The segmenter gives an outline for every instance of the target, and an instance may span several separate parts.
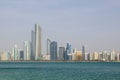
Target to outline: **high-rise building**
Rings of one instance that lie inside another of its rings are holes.
[[[24,44],[24,60],[31,60],[31,42],[27,41],[25,41]]]
[[[87,53],[85,53],[85,59],[83,60],[88,61],[89,59],[89,54]],[[83,56],[82,57],[83,59]]]
[[[35,33],[36,32],[32,31],[31,36],[31,43],[32,41],[31,46],[31,60],[35,60]]]
[[[83,44],[82,49],[82,53],[85,54],[85,46]]]
[[[71,54],[71,46],[68,42],[67,44],[66,51],[64,55],[64,60],[69,60],[69,54]]]
[[[108,61],[109,59],[109,53],[107,51],[103,51],[102,54],[102,60],[104,61]]]
[[[117,53],[116,56],[116,60],[119,61],[120,59],[120,53]]]
[[[24,51],[22,50],[19,51],[20,59],[20,60],[24,60]]]
[[[93,58],[94,54],[93,53],[89,53],[89,59],[90,61],[94,60],[94,56]]]
[[[83,44],[82,49],[82,61],[86,60],[85,59],[85,46]]]
[[[75,49],[73,49],[72,58],[73,61],[76,61],[77,59],[77,55],[76,54],[77,50]]]
[[[64,60],[65,47],[59,47],[59,60]]]
[[[81,51],[77,51],[76,54],[77,61],[82,61],[82,52]]]
[[[19,60],[18,51],[18,47],[16,43],[13,49],[13,54],[12,52],[13,56],[13,60],[15,61]]]
[[[99,57],[99,53],[98,52],[94,52],[93,55],[93,59],[94,61],[98,61]]]
[[[37,24],[35,24],[35,60],[42,60],[42,56],[41,49],[42,51],[41,46],[41,27]]]
[[[42,51],[41,46],[41,27],[37,24],[35,24],[35,31],[32,31],[32,48],[31,46],[32,50],[31,48],[32,52],[31,50],[32,54],[32,60],[42,60],[42,53],[41,49]]]
[[[115,57],[116,53],[114,50],[110,53],[110,59],[111,61],[115,61]]]
[[[51,40],[49,39],[47,39],[47,55],[50,55],[50,48]]]
[[[50,48],[50,60],[57,60],[57,42],[53,41],[52,43],[51,41]]]

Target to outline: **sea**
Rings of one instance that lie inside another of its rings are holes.
[[[120,80],[120,63],[118,62],[0,62],[0,80]]]

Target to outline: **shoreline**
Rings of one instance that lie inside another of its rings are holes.
[[[120,61],[0,61],[1,62],[19,62],[17,63],[24,62],[79,62],[83,63],[86,62],[87,63],[96,62],[100,63],[99,62],[111,63],[109,62],[120,62]]]

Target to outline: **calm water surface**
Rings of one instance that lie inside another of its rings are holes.
[[[0,80],[120,80],[120,63],[114,62],[107,63],[107,62],[75,62],[18,62],[20,63],[14,62],[0,62]]]

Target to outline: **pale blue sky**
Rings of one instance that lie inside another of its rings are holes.
[[[114,49],[120,52],[120,0],[0,0],[0,50],[11,50],[15,43],[19,44],[19,48],[22,48],[23,44],[23,41],[28,40],[30,40],[31,32],[32,29],[34,29],[34,24],[37,23],[41,25],[42,29],[42,47],[43,53],[46,53],[46,39],[49,38],[58,42],[59,42],[60,46],[65,44],[69,41],[71,43],[73,48],[77,48],[77,50],[81,50],[81,46],[84,44],[87,45],[87,50],[88,52]]]

